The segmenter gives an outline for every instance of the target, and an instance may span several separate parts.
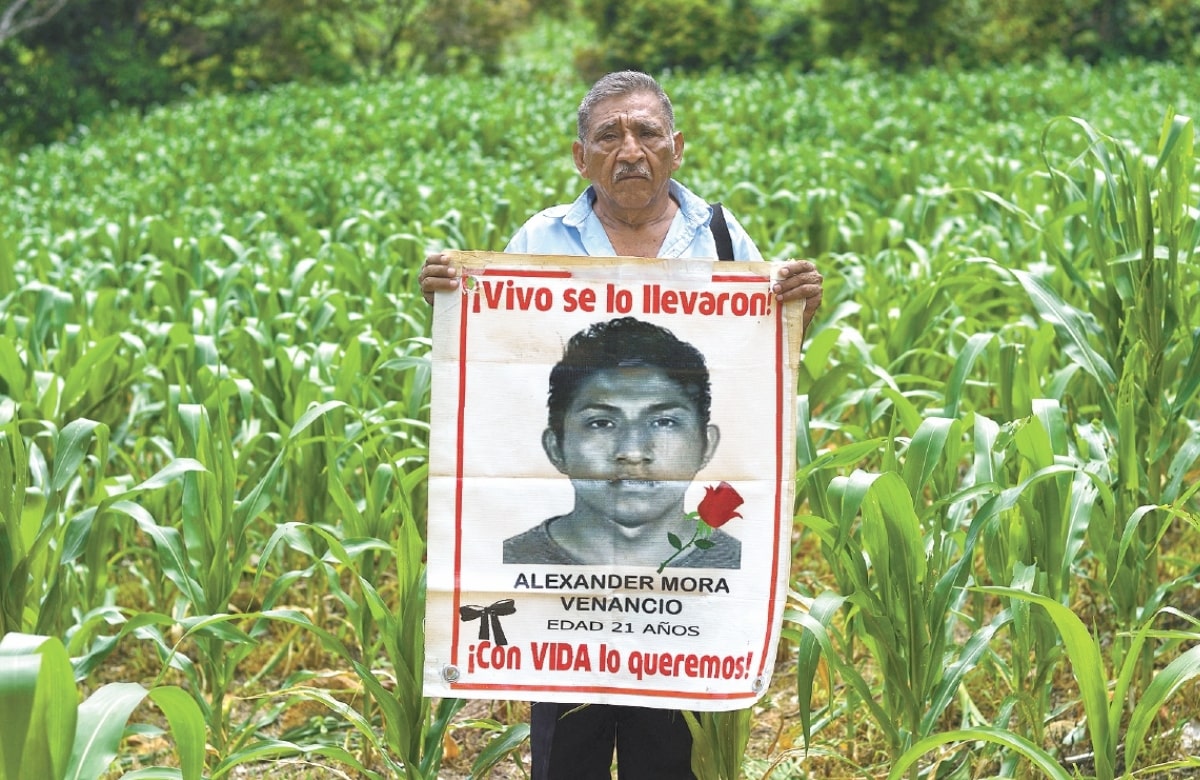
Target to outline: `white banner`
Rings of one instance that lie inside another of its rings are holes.
[[[795,390],[803,305],[780,306],[770,291],[774,263],[539,256],[464,252],[453,256],[461,279],[459,292],[439,294],[434,307],[425,681],[426,696],[629,704],[697,710],[744,709],[768,688],[788,584],[794,488]]]

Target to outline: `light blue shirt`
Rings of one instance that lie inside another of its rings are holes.
[[[573,203],[550,207],[531,217],[510,240],[504,252],[528,254],[611,256],[617,255],[593,207],[594,196],[589,186]],[[679,207],[657,256],[661,258],[717,258],[717,249],[709,226],[713,209],[708,203],[674,180],[669,183],[671,194],[678,203]],[[761,261],[762,257],[757,247],[729,211],[723,208],[730,233],[734,259]]]

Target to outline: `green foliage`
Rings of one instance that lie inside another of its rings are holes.
[[[895,0],[884,1],[790,0],[784,3],[756,4],[756,12],[761,18],[761,50],[771,60],[822,66],[833,60],[856,60],[875,67],[906,68],[917,66],[974,67],[1044,61],[1048,57],[1093,62],[1129,57],[1195,63],[1199,54],[1196,34],[1200,19],[1200,3],[1196,0],[1071,0],[1049,4],[1035,0]]]
[[[1010,620],[1007,611],[977,629],[969,643],[954,642],[962,607],[962,588],[969,578],[980,533],[997,511],[999,493],[992,481],[990,447],[994,426],[982,419],[976,421],[975,463],[966,462],[966,486],[958,488],[957,472],[964,467],[961,456],[972,449],[964,440],[961,422],[932,416],[921,421],[908,442],[903,464],[881,475],[855,471],[847,477],[835,477],[818,503],[825,508],[826,516],[801,515],[798,520],[816,535],[841,593],[827,592],[786,616],[807,629],[798,636],[797,682],[802,702],[810,699],[817,663],[822,657],[851,688],[850,699],[862,703],[868,716],[884,734],[894,758],[936,729],[943,710],[956,696],[966,674],[978,665],[993,634]],[[871,684],[850,659],[855,641],[860,641],[882,675],[882,697],[874,697]],[[872,448],[900,442],[865,442],[848,452],[806,463],[797,478],[826,469],[835,461],[861,457],[868,443]],[[845,609],[847,629],[839,632],[832,623],[841,610]],[[802,709],[803,734],[807,743],[812,729],[809,715]]]
[[[475,67],[487,72],[498,72],[503,43],[525,24],[531,12],[531,0],[448,0],[443,2],[430,3],[419,19],[424,33],[413,40],[413,55],[425,70],[432,73],[461,72]]]
[[[414,75],[373,85],[287,86],[251,96],[213,96],[144,113],[114,112],[68,142],[0,154],[0,590],[6,632],[55,634],[91,682],[114,649],[162,683],[179,681],[198,712],[202,771],[215,780],[253,764],[292,756],[364,777],[435,776],[460,705],[420,696],[422,594],[429,412],[428,309],[415,292],[415,273],[427,248],[500,249],[525,215],[576,196],[582,184],[569,159],[574,112],[584,85],[548,64],[513,75],[470,79]],[[1138,698],[1173,704],[1196,659],[1181,631],[1145,628],[1145,619],[1187,621],[1165,607],[1193,591],[1198,572],[1165,544],[1197,531],[1198,316],[1196,169],[1188,115],[1197,111],[1192,69],[1124,60],[1095,66],[1055,63],[968,72],[928,69],[904,75],[831,66],[808,74],[777,65],[750,73],[666,76],[689,145],[680,180],[732,209],[768,257],[812,256],[826,277],[825,299],[801,364],[797,544],[827,551],[802,560],[788,610],[803,733],[818,754],[871,734],[899,767],[931,746],[970,740],[942,769],[999,766],[993,774],[1016,776],[1018,760],[1053,776],[1038,730],[1049,714],[1084,712],[1069,686],[1047,695],[1086,641],[1044,604],[1071,605],[1100,647],[1105,690],[1123,686],[1127,707],[1100,746],[1129,745],[1114,732],[1150,728]],[[522,742],[523,728],[489,723],[489,749],[465,760],[484,774]],[[727,741],[699,746],[724,767],[736,762],[739,734],[712,719]],[[1146,647],[1153,651],[1153,676],[1122,677]],[[1126,760],[1158,761],[1144,741]],[[821,702],[820,674],[841,683]],[[877,763],[842,776],[886,775]]]
[[[829,28],[828,46],[836,56],[864,56],[870,61],[897,68],[931,64],[940,61],[942,44],[939,33],[954,10],[952,0],[821,0],[820,13]]]
[[[1119,729],[1124,720],[1126,697],[1135,674],[1137,652],[1131,654],[1119,670],[1111,691],[1099,640],[1070,608],[1053,600],[1018,589],[986,588],[980,590],[1035,605],[1046,612],[1060,633],[1064,651],[1072,661],[1071,668],[1079,687],[1092,749],[1093,780],[1112,780],[1131,777],[1146,737],[1159,709],[1188,681],[1200,675],[1200,645],[1195,645],[1175,658],[1161,670],[1137,701],[1129,716],[1124,747],[1118,743]],[[1047,776],[1064,780],[1069,777],[1052,755],[1029,741],[1010,742],[1012,735],[1004,729],[983,728],[950,732],[928,738],[908,751],[897,761],[889,775],[889,780],[899,780],[906,768],[916,769],[916,760],[929,749],[949,742],[983,740],[1010,744]],[[1200,621],[1186,615],[1191,630],[1157,632],[1157,638],[1185,642],[1200,640]],[[1139,647],[1151,636],[1153,623],[1160,615],[1154,614],[1145,621],[1131,639]],[[1171,766],[1157,767],[1164,770],[1200,766],[1200,760],[1193,758]],[[1118,774],[1120,765],[1126,770]]]
[[[1195,0],[1126,0],[1122,21],[1127,50],[1131,53],[1157,60],[1190,63],[1200,62],[1200,4]]]
[[[66,138],[81,125],[116,106],[143,110],[191,95],[261,90],[281,83],[344,83],[355,79],[394,75],[417,64],[434,73],[476,67],[494,72],[506,40],[529,21],[531,0],[450,0],[435,2],[424,0],[192,0],[73,0],[69,9],[0,48],[0,77],[9,93],[0,105],[0,133],[20,145]]]
[[[347,43],[343,38],[341,19],[355,12],[357,4],[347,0],[323,3],[306,2],[287,3],[276,0],[240,0],[234,3],[213,3],[208,0],[190,0],[178,3],[148,3],[142,12],[148,26],[163,42],[164,49],[156,64],[178,86],[186,85],[197,91],[238,90],[290,81],[345,81],[355,74]]]
[[[79,593],[81,585],[70,569],[83,548],[95,510],[72,518],[70,507],[64,507],[64,500],[84,484],[98,484],[86,474],[93,444],[96,449],[95,462],[108,462],[109,429],[90,420],[76,420],[41,441],[28,442],[16,417],[8,418],[0,431],[0,478],[6,487],[0,494],[0,503],[5,527],[0,542],[0,580],[5,586],[0,612],[0,632],[65,631],[63,606],[74,603],[87,607],[88,594]],[[96,502],[97,495],[85,496],[84,503]],[[9,403],[3,411],[11,415],[16,409]],[[50,459],[40,448],[39,443],[51,451]]]
[[[697,780],[739,780],[742,776],[742,764],[750,735],[753,711],[748,708],[739,710],[694,713],[685,711],[683,715],[693,739],[693,748],[691,769]]]
[[[819,0],[778,0],[774,2],[756,2],[752,4],[753,12],[757,16],[759,41],[755,57],[756,62],[766,66],[785,64],[811,67],[824,57],[827,50],[823,28],[819,13]]]
[[[147,695],[165,713],[176,741],[179,764],[170,774],[183,780],[200,780],[205,738],[197,707],[181,689],[165,685],[148,690],[136,683],[110,683],[100,687],[80,704],[66,650],[57,638],[8,632],[0,640],[0,701],[7,721],[0,735],[0,780],[21,780],[34,777],[49,780],[96,780],[104,775],[115,758],[129,716]]]
[[[142,3],[131,0],[82,0],[0,49],[0,78],[9,93],[0,104],[0,132],[22,142],[60,139],[78,124],[114,105],[148,106],[177,94],[169,73],[157,65],[167,43],[137,14]]]
[[[20,147],[84,134],[92,119],[117,107],[145,110],[193,95],[258,91],[293,82],[334,84],[393,77],[414,70],[433,74],[501,72],[544,61],[557,78],[574,71],[588,81],[616,68],[689,72],[789,66],[837,70],[845,65],[899,69],[928,66],[955,69],[1044,61],[1047,57],[1096,63],[1130,57],[1194,64],[1200,60],[1200,0],[1070,0],[1052,5],[1034,0],[853,0],[845,2],[830,0],[574,0],[565,3],[540,0],[185,0],[72,0],[70,10],[0,45],[0,79],[6,93],[0,104],[0,142]],[[549,26],[553,31],[519,38],[523,31]],[[527,48],[513,54],[514,39]]]
[[[577,66],[586,79],[592,80],[611,70],[634,69],[655,73],[667,68],[695,71],[724,66],[731,67],[748,64],[750,55],[756,47],[757,19],[746,0],[723,0],[719,2],[704,0],[581,0],[582,12],[595,26],[597,37],[595,45],[577,54]]]
[[[948,53],[953,62],[972,67],[986,64],[1039,61],[1048,54],[1096,62],[1106,53],[1115,56],[1122,54],[1118,21],[1114,18],[1115,8],[1123,4],[1102,0],[1073,0],[1050,4],[1027,0],[1003,0],[999,2],[979,2],[975,0],[955,0],[955,9],[944,20],[944,35],[951,49]]]

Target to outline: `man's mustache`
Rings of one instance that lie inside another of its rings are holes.
[[[651,174],[649,168],[643,165],[631,164],[619,166],[614,173],[613,177],[614,181],[618,181],[624,178],[633,177],[650,178]]]

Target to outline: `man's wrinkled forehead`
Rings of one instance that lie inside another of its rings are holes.
[[[662,136],[668,135],[667,125],[662,116],[638,110],[631,112],[617,112],[607,116],[599,114],[593,122],[589,135],[594,138],[609,132],[620,131],[624,129],[631,129],[639,134],[647,132]]]
[[[596,103],[589,113],[587,135],[594,136],[603,130],[618,127],[623,119],[635,124],[635,129],[650,129],[666,134],[671,133],[670,120],[657,96],[653,93],[642,91],[613,96]]]

